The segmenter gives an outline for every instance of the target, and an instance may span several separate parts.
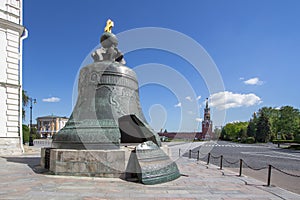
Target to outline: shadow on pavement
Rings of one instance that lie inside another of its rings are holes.
[[[49,171],[48,170],[40,167],[40,157],[1,157],[5,159],[6,159],[7,162],[9,162],[25,164],[31,168],[33,172],[34,172],[38,174],[44,173]]]

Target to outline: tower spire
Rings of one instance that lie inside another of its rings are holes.
[[[204,109],[204,118],[202,122],[202,135],[203,139],[209,139],[213,138],[212,127],[213,126],[210,116],[210,109],[208,105],[208,98],[206,98],[206,105]]]

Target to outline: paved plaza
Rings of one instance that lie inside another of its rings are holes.
[[[211,165],[207,166],[203,161],[198,161],[184,157],[179,157],[178,148],[183,149],[193,148],[194,144],[179,143],[175,144],[169,144],[169,151],[171,156],[176,162],[182,175],[181,177],[173,181],[166,183],[154,185],[145,185],[126,181],[116,178],[71,177],[69,176],[56,176],[48,174],[38,167],[39,163],[39,149],[29,149],[23,156],[5,157],[0,157],[0,173],[1,177],[0,188],[0,199],[81,199],[85,200],[112,199],[224,199],[261,199],[300,199],[300,195],[295,194],[275,186],[266,187],[264,182],[259,181],[249,177],[238,177],[236,172],[230,171],[227,169],[219,170],[217,166]]]

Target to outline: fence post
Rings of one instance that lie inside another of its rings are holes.
[[[209,165],[210,159],[210,155],[212,154],[208,153],[207,165]]]
[[[223,155],[221,155],[220,160],[220,170],[222,170],[222,167]]]
[[[243,175],[242,174],[242,164],[243,160],[241,158],[240,160],[240,165],[239,176]]]
[[[189,150],[189,158],[191,158],[191,154],[192,150]]]
[[[181,151],[180,147],[179,150],[179,156],[180,158]]]
[[[199,161],[199,149],[197,152],[197,161]]]
[[[270,186],[271,178],[271,171],[272,165],[269,165],[268,174],[267,186]]]

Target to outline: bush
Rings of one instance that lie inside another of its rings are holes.
[[[294,139],[296,142],[300,143],[300,134],[297,134]]]
[[[274,140],[272,141],[274,144],[283,143],[292,143],[296,141],[293,140]]]
[[[238,139],[234,139],[230,141],[238,143],[240,141]]]
[[[23,144],[27,143],[28,141],[29,143],[30,131],[30,130],[28,126],[23,124],[22,126],[23,136]],[[40,139],[40,137],[38,133],[37,135],[37,131],[34,127],[32,131],[32,136],[33,140],[36,139]]]
[[[300,145],[290,145],[288,148],[288,149],[299,150],[300,150]]]
[[[241,139],[241,143],[246,143],[247,142],[247,138],[246,137],[242,137]]]
[[[286,136],[286,140],[294,140],[294,138],[293,134],[289,133],[284,136]]]
[[[247,137],[246,139],[246,143],[249,144],[255,143],[255,138],[253,137]]]
[[[30,134],[28,126],[23,124],[22,126],[23,138],[23,144],[24,144],[29,141],[29,134]]]

